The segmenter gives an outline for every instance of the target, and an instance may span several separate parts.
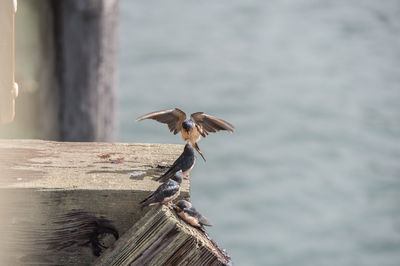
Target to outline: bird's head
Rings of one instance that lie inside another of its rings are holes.
[[[189,118],[188,120],[185,120],[182,124],[182,128],[188,133],[190,133],[193,129],[195,125],[194,126],[193,120],[192,122]]]
[[[194,155],[194,150],[192,146],[188,143],[187,143],[184,148],[183,154],[184,153],[186,155]]]
[[[176,172],[172,179],[173,180],[179,183],[180,185],[182,182],[183,178],[183,174],[182,170],[178,170],[180,171]]]
[[[185,200],[180,200],[175,204],[175,208],[178,212],[182,211],[187,208],[191,208],[191,203]]]

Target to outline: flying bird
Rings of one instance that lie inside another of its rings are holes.
[[[157,121],[163,123],[167,124],[170,131],[174,133],[175,135],[180,132],[183,140],[192,144],[192,145],[199,153],[205,162],[205,158],[202,153],[197,143],[201,137],[206,137],[210,133],[217,132],[221,130],[226,130],[230,132],[234,131],[234,126],[228,122],[219,118],[200,112],[192,113],[189,119],[186,118],[186,114],[178,108],[174,109],[157,111],[149,113],[138,118],[136,121],[140,121],[146,119],[152,119]]]
[[[178,197],[180,193],[180,184],[182,183],[183,175],[182,171],[181,170],[177,172],[176,172],[172,178],[167,180],[166,182],[162,184],[149,196],[147,198],[140,202],[140,206],[142,210],[146,207],[158,204],[168,204]]]
[[[202,226],[212,226],[212,224],[207,218],[202,215],[193,207],[191,203],[185,200],[180,200],[175,204],[174,208],[178,215],[185,221],[191,225],[204,231],[204,227]]]
[[[194,166],[196,159],[194,154],[194,150],[190,144],[186,144],[183,152],[168,170],[163,175],[158,178],[157,177],[157,181],[165,182],[167,180],[173,177],[174,174],[180,170],[182,170],[184,178],[188,179],[189,178],[189,174],[191,170]]]

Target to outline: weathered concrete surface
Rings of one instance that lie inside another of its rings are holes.
[[[93,265],[100,266],[133,265],[230,265],[230,257],[218,248],[218,247],[206,234],[195,228],[187,224],[176,215],[174,211],[165,206],[160,206],[154,208],[149,212],[128,231],[112,246],[106,250],[102,256],[95,261]]]
[[[150,209],[140,210],[138,203],[161,184],[154,180],[167,169],[160,169],[156,166],[163,161],[170,165],[183,151],[183,145],[136,144],[120,143],[71,143],[34,140],[0,140],[0,233],[2,237],[0,244],[0,265],[88,265],[95,259],[91,238],[94,232],[111,226],[121,236]],[[181,198],[189,198],[189,180],[183,180]],[[132,178],[130,174],[135,171],[142,171],[145,175]],[[110,234],[100,234],[100,238],[109,238]]]

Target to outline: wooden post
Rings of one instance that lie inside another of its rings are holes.
[[[12,121],[15,115],[15,100],[18,95],[18,86],[14,80],[14,18],[17,7],[17,0],[2,0],[0,3],[0,37],[1,35],[0,44],[0,123],[8,123]]]
[[[88,265],[97,258],[93,254],[104,249],[93,244],[98,239],[111,244],[115,239],[115,231],[120,237],[151,209],[141,211],[138,204],[161,184],[153,180],[166,170],[157,167],[162,161],[171,165],[184,149],[182,145],[137,144],[117,143],[69,143],[32,140],[0,140],[0,234],[2,238],[0,242],[0,260],[2,265]],[[189,180],[183,180],[181,198],[189,198]]]
[[[53,1],[54,23],[54,30],[56,45],[56,65],[59,87],[59,99],[60,139],[67,141],[110,141],[115,139],[117,125],[115,110],[116,106],[117,72],[117,38],[118,0],[69,0],[67,1]]]
[[[50,0],[37,1],[19,0],[19,11],[16,17],[16,79],[20,87],[20,94],[17,103],[15,121],[0,128],[0,138],[36,138],[54,140],[79,141],[113,141],[117,133],[116,105],[117,91],[117,44],[118,0],[70,0],[66,1]],[[13,102],[11,97],[16,95],[11,78],[11,41],[4,50],[0,49],[0,77],[7,76],[7,84],[4,88],[0,85],[0,116],[10,118]],[[10,36],[11,10],[11,0],[2,0],[0,6],[1,33],[0,46],[11,40]],[[3,34],[2,29],[8,29]],[[2,64],[6,65],[4,72]],[[8,58],[3,58],[3,53]]]
[[[222,251],[219,248],[207,235],[199,230],[188,225],[166,206],[154,208],[149,212],[121,237],[113,246],[106,250],[102,256],[93,263],[97,266],[142,265],[231,265],[230,257]]]

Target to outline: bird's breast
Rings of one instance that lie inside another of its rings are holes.
[[[200,226],[198,219],[189,215],[183,211],[182,211],[177,214],[184,220],[193,226],[197,227],[201,227]]]
[[[181,135],[183,140],[185,141],[189,141],[190,140],[190,136],[185,130],[181,130]]]
[[[198,130],[196,126],[192,131],[191,138],[191,139],[193,142],[194,143],[198,142],[200,140],[201,136],[200,132]]]
[[[182,138],[184,141],[188,141],[192,143],[193,144],[199,141],[201,137],[200,133],[199,132],[195,126],[189,133],[184,130],[181,130],[181,134]]]
[[[194,165],[194,163],[190,168],[185,171],[183,171],[183,173],[184,177],[188,178],[191,170],[193,169]]]

